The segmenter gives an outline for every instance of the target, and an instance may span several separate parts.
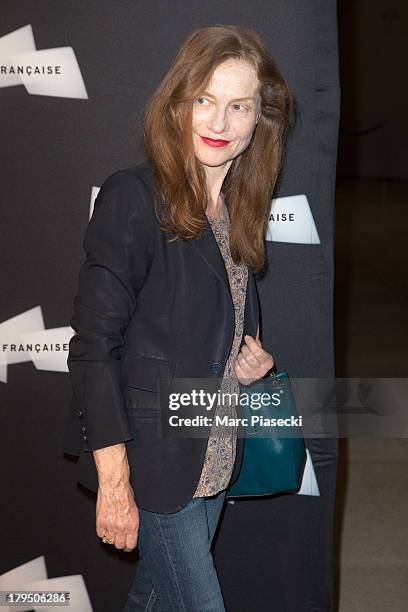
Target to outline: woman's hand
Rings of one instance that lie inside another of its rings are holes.
[[[97,535],[107,543],[113,545],[117,548],[129,552],[136,547],[139,527],[139,513],[134,498],[134,494],[129,478],[129,466],[126,453],[126,448],[124,442],[111,446],[95,450],[93,452],[98,475],[99,484],[96,508],[96,527]]]
[[[248,335],[244,337],[245,343],[242,347],[240,352],[237,357],[234,365],[234,369],[239,382],[244,385],[247,385],[262,377],[273,367],[274,363],[272,356],[263,349],[259,337],[259,327],[258,327],[256,339]]]
[[[139,527],[139,513],[135,502],[131,485],[128,483],[113,487],[99,486],[96,508],[96,529],[98,536],[105,539],[106,543],[114,545],[118,549],[122,549],[128,553],[136,547]]]

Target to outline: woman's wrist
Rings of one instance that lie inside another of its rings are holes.
[[[93,451],[93,454],[98,474],[99,487],[104,489],[119,488],[123,486],[129,486],[129,479],[130,473],[125,444],[123,443],[115,445]]]

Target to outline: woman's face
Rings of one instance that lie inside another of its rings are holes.
[[[195,155],[201,163],[207,166],[221,166],[235,158],[245,150],[251,139],[260,111],[260,97],[258,91],[259,83],[255,68],[246,60],[228,59],[215,69],[209,86],[206,92],[202,92],[193,104],[192,126]]]

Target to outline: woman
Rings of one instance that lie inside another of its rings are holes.
[[[228,487],[237,477],[241,462],[243,442],[235,425],[208,429],[206,435],[179,437],[157,434],[159,417],[158,381],[168,386],[177,379],[200,379],[205,384],[230,392],[267,374],[275,362],[259,340],[259,315],[254,273],[265,266],[264,240],[271,197],[281,164],[284,136],[292,103],[291,94],[259,36],[247,29],[229,26],[199,28],[185,41],[170,69],[149,102],[143,127],[148,162],[112,174],[101,187],[83,242],[87,257],[81,268],[71,324],[77,333],[70,340],[68,363],[83,440],[83,454],[93,458],[97,471],[96,531],[103,541],[128,552],[139,545],[139,567],[124,610],[224,611],[223,600],[212,557],[211,544]],[[220,413],[236,416],[234,402],[215,408]]]

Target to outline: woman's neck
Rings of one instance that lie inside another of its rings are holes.
[[[209,197],[209,201],[205,212],[210,216],[217,219],[226,217],[226,206],[223,194],[221,190],[225,177],[231,165],[232,161],[231,159],[225,164],[218,167],[205,167],[207,179],[207,190]]]
[[[226,206],[223,194],[220,191],[218,198],[217,204],[215,207],[213,203],[207,205],[206,214],[216,219],[220,219],[225,218],[226,214]]]

